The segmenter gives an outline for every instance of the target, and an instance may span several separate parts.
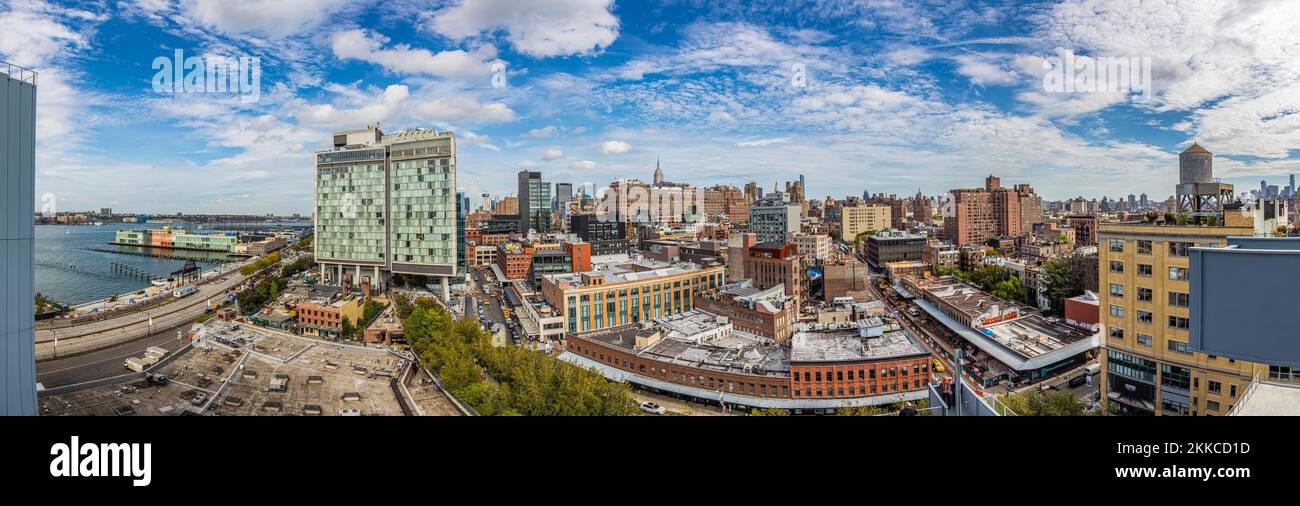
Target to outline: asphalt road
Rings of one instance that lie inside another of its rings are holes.
[[[153,346],[159,346],[173,351],[180,348],[183,342],[177,339],[177,330],[186,331],[192,324],[187,323],[182,325],[161,329],[147,337],[128,342],[106,349],[64,358],[58,358],[36,363],[37,381],[47,388],[67,385],[129,373],[123,362],[130,357],[142,356],[145,350]]]

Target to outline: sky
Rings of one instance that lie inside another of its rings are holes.
[[[1300,165],[1300,2],[1281,0],[1070,0],[1058,2],[854,0],[850,1],[686,0],[644,1],[576,0],[132,0],[4,0],[0,12],[0,59],[38,71],[37,192],[64,210],[112,208],[121,213],[311,213],[314,152],[329,147],[331,132],[377,125],[387,133],[416,127],[452,130],[458,141],[458,185],[468,196],[512,194],[519,169],[540,170],[548,181],[604,185],[621,178],[651,179],[658,159],[668,180],[701,185],[758,183],[765,188],[805,175],[810,198],[883,193],[939,195],[953,188],[976,187],[991,173],[1007,184],[1030,183],[1046,200],[1143,194],[1164,200],[1177,181],[1177,154],[1195,141],[1216,153],[1215,176],[1249,191],[1263,179],[1281,185]],[[171,59],[179,49],[186,58],[255,57],[260,71],[255,95],[160,86],[155,59]],[[1089,68],[1068,55],[1131,61],[1137,81],[1099,76],[1100,92],[1076,75]],[[1078,87],[1055,87],[1066,70]]]

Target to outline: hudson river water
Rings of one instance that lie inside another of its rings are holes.
[[[163,228],[160,224],[138,224],[108,223],[102,226],[86,225],[36,225],[35,230],[35,275],[36,291],[62,303],[75,305],[141,289],[150,285],[148,280],[115,272],[111,269],[110,262],[132,266],[164,278],[184,265],[184,261],[128,254],[89,251],[91,248],[126,252],[149,252],[147,248],[117,246],[109,245],[118,229]],[[207,260],[230,261],[223,253],[170,250],[169,254],[181,257]],[[205,271],[215,268],[220,264],[199,262],[198,266]],[[221,229],[221,224],[204,224],[205,230]],[[193,225],[178,224],[171,226],[193,228]]]

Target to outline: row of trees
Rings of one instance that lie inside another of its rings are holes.
[[[1024,394],[1008,394],[999,398],[1003,403],[1018,415],[1023,416],[1079,416],[1100,414],[1099,410],[1087,414],[1085,404],[1073,393],[1069,391],[1051,391],[1045,392],[1035,388]]]
[[[473,321],[468,319],[457,321],[432,299],[422,298],[410,301],[397,294],[394,302],[403,322],[406,339],[423,364],[438,373],[447,389],[482,415],[567,416],[601,416],[638,414],[639,410],[626,384],[611,382],[599,374],[550,357],[544,354],[510,346],[493,347],[489,336]]]
[[[939,275],[954,275],[966,282],[970,283],[1002,299],[1024,302],[1029,290],[1019,278],[1012,277],[1006,269],[995,265],[985,265],[973,271],[965,271],[948,268],[939,269]]]
[[[251,275],[264,269],[277,264],[281,261],[281,255],[278,253],[272,253],[254,262],[242,266],[239,271],[241,274],[246,276]]]

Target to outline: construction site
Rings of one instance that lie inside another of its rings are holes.
[[[43,416],[178,416],[397,416],[408,415],[455,416],[463,413],[427,374],[414,372],[407,357],[383,348],[369,348],[323,342],[214,320],[196,330],[196,340],[145,371],[45,392],[39,399]]]

